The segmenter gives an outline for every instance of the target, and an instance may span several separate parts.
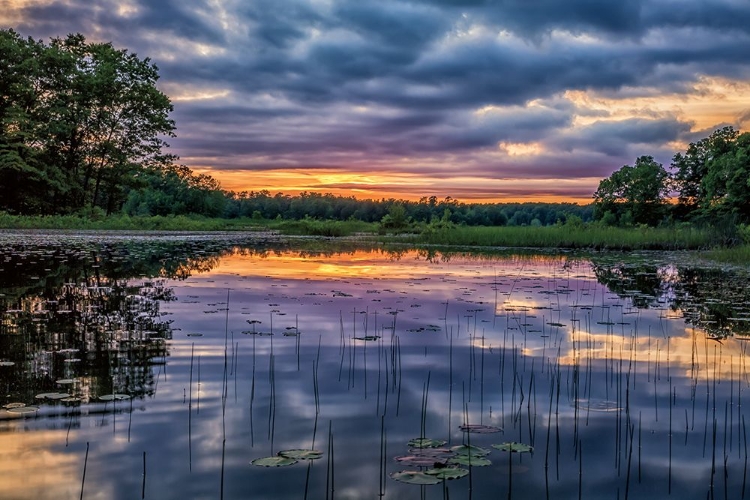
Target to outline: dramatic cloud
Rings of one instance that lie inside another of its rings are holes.
[[[588,0],[377,0],[256,0],[248,3],[241,0],[66,0],[2,1],[0,25],[40,39],[81,31],[89,40],[108,41],[151,59],[161,68],[161,87],[174,101],[178,136],[170,143],[189,167],[211,173],[234,189],[323,190],[367,196],[453,196],[457,198],[491,199],[501,197],[587,200],[601,178],[645,153],[666,164],[676,150],[724,125],[747,126],[750,118],[750,66],[746,52],[750,42],[750,4],[745,0],[621,0],[601,3]]]

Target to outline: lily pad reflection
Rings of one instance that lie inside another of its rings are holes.
[[[431,485],[438,484],[443,480],[433,475],[429,475],[420,471],[415,471],[406,470],[402,471],[396,472],[390,474],[391,478],[397,481],[409,484],[424,485]]]

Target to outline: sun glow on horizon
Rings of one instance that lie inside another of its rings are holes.
[[[256,192],[265,190],[274,195],[278,193],[294,196],[304,192],[326,194],[363,199],[401,199],[415,202],[424,197],[436,196],[440,199],[448,197],[467,203],[546,202],[553,203],[564,202],[587,204],[591,202],[591,195],[598,184],[600,178],[566,179],[505,179],[453,176],[442,178],[422,176],[410,173],[390,172],[364,174],[331,170],[280,169],[255,171],[214,169],[209,167],[197,167],[192,170],[198,174],[208,174],[218,179],[224,189],[237,192]]]

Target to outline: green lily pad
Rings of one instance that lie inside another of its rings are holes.
[[[428,467],[435,467],[435,463],[445,464],[449,457],[445,456],[441,458],[437,458],[429,455],[409,455],[405,456],[398,456],[394,458],[394,460],[407,466]]]
[[[446,444],[446,441],[442,440],[438,440],[426,438],[414,438],[407,443],[409,447],[416,448],[438,448]]]
[[[462,456],[483,457],[489,455],[491,451],[487,449],[472,445],[459,445],[451,448],[451,450],[454,454]]]
[[[491,461],[485,458],[475,456],[465,455],[458,455],[447,462],[453,464],[469,466],[486,466],[491,465]]]
[[[445,467],[443,468],[439,468],[431,469],[424,471],[425,474],[436,477],[443,480],[450,480],[459,479],[468,475],[469,471],[467,469],[459,468]]]
[[[258,466],[267,467],[280,467],[292,465],[298,462],[296,459],[277,455],[277,456],[259,458],[252,461],[251,464]]]
[[[28,414],[37,412],[40,408],[36,406],[24,406],[22,407],[18,407],[7,409],[8,414],[9,413],[16,414]]]
[[[55,395],[60,394],[56,392],[54,393],[42,393],[35,395],[35,399],[48,399],[55,396]]]
[[[19,402],[15,402],[13,403],[9,403],[5,405],[3,405],[3,408],[7,409],[20,408],[24,407],[27,405],[24,403]]]
[[[428,457],[439,460],[444,459],[450,458],[453,454],[452,450],[445,448],[410,448],[409,451],[410,455],[413,455],[421,457]]]
[[[321,458],[323,453],[317,450],[301,449],[293,449],[289,450],[284,450],[279,452],[278,455],[283,457],[288,458],[299,460],[313,460]]]
[[[98,399],[102,401],[116,401],[127,400],[131,398],[131,396],[126,394],[114,393],[116,394],[108,394],[100,396]]]
[[[478,433],[494,433],[501,432],[502,428],[495,426],[486,425],[478,424],[469,424],[467,425],[463,425],[459,427],[463,432]]]
[[[420,471],[410,471],[407,470],[396,472],[390,474],[391,478],[397,481],[409,484],[426,485],[432,485],[441,483],[441,479],[431,475],[428,475]]]
[[[515,453],[527,453],[533,451],[533,447],[522,443],[512,442],[507,442],[500,444],[493,444],[492,447],[501,451],[509,451]]]
[[[48,393],[45,399],[54,400],[59,400],[71,397],[71,395],[67,393],[63,393],[62,392],[58,393]]]

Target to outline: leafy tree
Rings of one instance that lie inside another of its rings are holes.
[[[389,208],[387,213],[381,220],[381,227],[385,229],[398,230],[408,228],[409,222],[404,205],[400,203],[392,203]]]
[[[666,170],[650,156],[640,156],[635,162],[633,166],[626,165],[613,173],[610,177],[603,179],[594,195],[595,201],[595,218],[602,219],[608,212],[615,215],[620,223],[640,223],[654,225],[663,219],[666,213],[666,198],[669,191],[669,176]]]
[[[720,196],[720,190],[714,181],[710,195],[707,191],[709,187],[706,181],[710,164],[731,151],[739,133],[731,127],[725,127],[714,132],[708,137],[695,143],[691,143],[684,154],[680,153],[675,154],[672,161],[674,187],[678,195],[678,203],[676,209],[677,216],[681,218],[693,215],[701,208],[710,204],[710,198]]]
[[[701,185],[704,193],[702,204],[707,211],[735,217],[744,222],[750,221],[750,133],[744,133],[737,136],[735,140],[727,145],[726,151],[708,161],[707,174],[703,177]]]
[[[167,146],[162,137],[173,135],[174,123],[167,117],[172,108],[169,98],[157,89],[158,69],[147,59],[141,59],[125,50],[119,50],[107,43],[87,43],[83,35],[74,34],[62,39],[52,39],[49,45],[29,39],[25,40],[12,30],[0,30],[0,178],[3,182],[16,177],[16,184],[2,183],[6,190],[14,189],[16,196],[1,197],[0,208],[22,213],[66,212],[99,207],[110,213],[120,210],[129,188],[133,186],[141,169],[169,166],[175,158],[161,152]]]

